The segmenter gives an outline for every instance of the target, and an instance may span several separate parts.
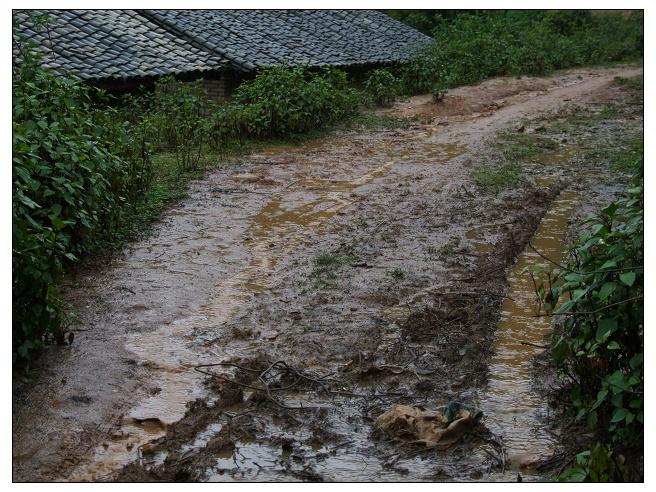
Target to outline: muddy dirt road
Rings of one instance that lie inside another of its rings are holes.
[[[78,273],[64,289],[69,311],[77,316],[75,343],[69,347],[50,347],[42,359],[36,382],[15,385],[13,415],[14,480],[485,480],[542,477],[530,464],[557,451],[557,428],[530,392],[531,360],[539,349],[517,342],[525,333],[505,337],[518,308],[505,303],[516,283],[506,274],[536,229],[549,252],[557,257],[570,218],[611,198],[617,184],[607,171],[571,169],[567,152],[530,168],[527,181],[500,194],[480,193],[472,179],[471,168],[488,164],[493,138],[504,129],[518,130],[525,120],[576,106],[599,106],[625,97],[612,79],[640,75],[641,67],[569,71],[550,78],[497,79],[451,91],[443,104],[435,105],[426,97],[415,97],[381,113],[416,118],[402,128],[345,133],[295,147],[278,147],[247,156],[193,184],[188,198],[168,212],[151,237],[132,246],[110,266]],[[375,418],[398,402],[432,410],[453,400],[478,406],[486,414],[475,430],[448,451],[401,445],[375,429]],[[550,328],[546,325],[529,340],[539,344]],[[549,224],[537,227],[549,209]]]

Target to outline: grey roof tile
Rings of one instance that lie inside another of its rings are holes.
[[[409,59],[419,45],[429,42],[430,38],[380,12],[371,10],[85,10],[47,10],[50,20],[50,40],[47,33],[36,32],[26,11],[18,12],[24,35],[37,43],[46,55],[44,62],[56,70],[72,72],[85,79],[120,78],[221,69],[227,64],[239,70],[249,71],[269,65],[280,64],[320,66],[331,65],[341,66],[399,62]]]
[[[189,42],[159,26],[134,10],[43,10],[38,12],[48,14],[52,49],[47,31],[36,31],[26,10],[15,13],[19,19],[22,33],[28,40],[34,41],[44,54],[44,63],[59,72],[68,72],[85,79],[119,78],[198,71],[216,70],[226,66],[228,62],[225,58],[194,46]]]

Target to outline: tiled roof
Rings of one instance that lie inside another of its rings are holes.
[[[226,65],[227,59],[193,46],[190,42],[174,35],[133,10],[43,10],[31,12],[35,14],[46,14],[48,19],[48,29],[35,29],[29,15],[24,11],[17,12],[21,33],[29,41],[33,41],[45,55],[43,64],[58,71],[71,72],[84,79],[123,78],[151,76],[218,69]]]
[[[419,44],[429,42],[431,38],[404,24],[380,12],[369,10],[148,10],[142,12],[150,18],[200,44],[209,51],[220,54],[233,62],[238,68],[249,70],[268,65],[284,63],[314,66],[333,65],[340,66],[395,62],[407,60]]]
[[[25,11],[17,13],[22,34],[37,45],[45,54],[45,64],[55,70],[72,72],[84,79],[125,78],[214,70],[227,66],[244,71],[251,71],[260,67],[284,63],[292,65],[327,66],[346,66],[397,62],[407,60],[419,44],[430,42],[430,38],[380,12],[368,10],[47,10],[34,12],[48,14],[49,30],[36,29]]]

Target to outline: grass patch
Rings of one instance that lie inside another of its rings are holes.
[[[558,149],[560,145],[557,141],[541,135],[520,133],[505,133],[497,144],[501,149],[504,158],[510,161],[521,161],[550,151],[554,151]]]
[[[642,136],[635,137],[627,143],[627,145],[619,149],[616,154],[610,158],[611,162],[611,169],[614,171],[620,172],[628,174],[633,174],[640,170],[643,165],[644,151],[644,142]]]
[[[642,77],[624,78],[626,77],[615,77],[614,82],[617,85],[629,88],[635,90],[644,90],[644,78]]]
[[[321,289],[335,287],[337,278],[337,274],[340,269],[345,266],[351,265],[357,262],[358,258],[352,254],[344,254],[320,253],[314,260],[314,266],[310,276],[313,281],[315,288]]]
[[[482,190],[487,192],[498,193],[506,189],[513,188],[523,180],[524,174],[520,166],[512,163],[496,167],[480,167],[473,170],[472,176],[477,186]]]

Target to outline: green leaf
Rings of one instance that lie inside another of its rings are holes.
[[[636,279],[636,273],[634,272],[626,272],[619,275],[621,282],[630,287],[633,285]]]
[[[593,410],[599,407],[605,400],[609,392],[607,389],[603,389],[598,392],[596,401],[595,402],[591,408],[591,410]]]
[[[603,300],[607,299],[616,289],[617,288],[617,284],[613,282],[604,283],[599,292],[599,298]]]
[[[643,352],[641,352],[636,354],[630,359],[629,364],[631,368],[635,370],[638,366],[642,365],[643,361]]]
[[[623,408],[617,408],[614,412],[611,421],[611,423],[615,423],[625,419],[626,415],[629,413],[627,409]]]
[[[608,233],[608,231],[606,227],[602,224],[596,224],[591,227],[593,234],[597,235],[601,233],[601,232]]]
[[[556,364],[561,365],[566,359],[572,355],[571,349],[568,343],[562,338],[552,347],[552,355]]]
[[[616,341],[612,341],[607,345],[607,349],[610,350],[619,350],[620,348],[620,346],[618,342]]]
[[[617,266],[617,265],[616,261],[612,260],[608,260],[599,268],[602,270],[612,268],[616,268]]]
[[[557,311],[557,314],[562,314],[568,312],[572,306],[576,305],[576,300],[570,300],[565,302],[561,305]]]
[[[569,274],[565,275],[565,279],[569,282],[573,282],[574,283],[583,281],[585,278],[585,276],[581,274],[577,273],[567,273]]]
[[[606,318],[599,321],[595,337],[598,343],[602,343],[606,341],[610,334],[616,330],[618,325],[617,320],[613,318]]]

